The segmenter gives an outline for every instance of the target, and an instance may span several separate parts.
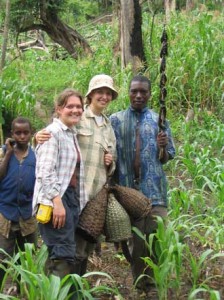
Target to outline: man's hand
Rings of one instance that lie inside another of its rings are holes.
[[[0,180],[1,180],[6,176],[9,162],[11,157],[14,152],[14,149],[13,144],[14,140],[11,138],[7,138],[5,143],[6,147],[6,152],[1,154],[3,155],[2,156],[0,160]]]
[[[166,147],[168,143],[168,136],[163,132],[159,132],[157,138],[157,144],[159,148],[159,159],[162,164],[165,164],[169,159],[169,155],[166,149]]]
[[[8,151],[12,152],[13,148],[14,148],[15,140],[11,138],[7,138],[5,143],[6,147],[6,151]]]
[[[166,133],[161,131],[161,132],[158,133],[157,139],[157,143],[159,148],[165,148],[167,146],[168,142],[168,138],[166,134]]]

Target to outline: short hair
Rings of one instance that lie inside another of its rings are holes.
[[[32,130],[32,126],[30,120],[24,117],[19,117],[15,118],[12,122],[11,127],[12,132],[15,128],[15,124],[17,123],[22,124],[28,124],[30,128],[30,130]]]
[[[146,82],[148,84],[149,90],[150,92],[151,90],[151,81],[145,76],[141,75],[138,75],[134,76],[131,80],[129,86],[129,90],[131,86],[132,81],[133,82],[137,82],[135,81],[142,82]]]
[[[79,98],[82,106],[82,109],[84,109],[83,96],[77,91],[71,88],[66,88],[68,89],[63,90],[56,98],[54,102],[55,104],[55,112],[57,107],[63,107],[67,104],[68,100],[71,96],[75,96]]]

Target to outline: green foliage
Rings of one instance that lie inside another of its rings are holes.
[[[174,105],[178,110],[189,107],[216,110],[222,110],[221,102],[223,85],[222,77],[223,59],[222,55],[224,48],[224,44],[221,37],[224,29],[222,19],[214,17],[214,13],[205,11],[194,15],[194,13],[178,13],[171,18],[171,22],[167,27],[169,39],[169,54],[167,62],[168,92],[167,102],[171,109]],[[158,14],[155,19],[156,22],[152,34],[152,44],[150,47],[149,32],[151,25],[150,18],[144,18],[143,28],[145,37],[145,49],[148,63],[150,67],[150,75],[153,81],[157,82],[157,89],[154,94],[156,99],[158,99],[159,87],[159,73],[158,54],[161,46],[158,43],[162,30],[161,20]],[[189,23],[189,16],[191,20]]]
[[[198,12],[194,11],[187,14],[182,12],[172,16],[171,22],[167,27],[169,39],[169,54],[167,62],[167,75],[168,79],[167,86],[168,92],[167,101],[168,113],[174,115],[184,112],[190,107],[197,111],[207,109],[215,112],[218,118],[222,118],[224,112],[222,103],[223,89],[222,71],[223,63],[222,55],[224,48],[221,37],[223,30],[222,14],[216,14],[212,12]],[[120,63],[120,54],[115,52],[118,42],[118,23],[115,19],[109,24],[86,24],[77,29],[88,41],[94,53],[90,56],[81,57],[76,61],[70,58],[51,60],[56,58],[53,53],[43,55],[33,50],[23,53],[20,59],[16,59],[5,67],[2,80],[3,89],[8,89],[7,93],[12,94],[9,83],[12,79],[17,80],[15,87],[24,85],[34,96],[35,100],[44,104],[52,109],[54,96],[66,87],[72,86],[84,94],[86,93],[90,78],[98,73],[105,73],[113,76],[119,93],[119,98],[111,103],[107,112],[109,114],[127,107],[129,103],[128,96],[128,87],[132,72],[131,66],[121,70]],[[145,74],[150,76],[152,83],[152,99],[149,105],[158,111],[159,101],[159,84],[160,76],[159,69],[160,65],[159,56],[161,46],[160,39],[163,27],[163,15],[156,14],[154,28],[151,33],[152,17],[146,11],[143,15],[143,36],[147,61],[149,67]],[[89,5],[89,1],[83,1],[79,5]],[[72,5],[77,5],[77,2],[68,2]]]
[[[66,7],[66,19],[68,19],[68,14],[70,17],[70,24],[85,22],[87,20],[86,19],[90,18],[99,14],[98,5],[97,1],[86,1],[72,0],[68,0],[67,3],[68,3]]]
[[[171,286],[176,289],[180,289],[181,280],[182,262],[183,252],[185,248],[184,244],[180,242],[179,235],[175,228],[175,221],[165,224],[162,219],[158,216],[158,229],[156,233],[149,236],[149,240],[147,240],[137,228],[132,228],[140,237],[144,239],[149,250],[150,255],[157,258],[157,262],[153,261],[150,257],[143,258],[145,262],[153,271],[153,278],[150,278],[154,281],[158,291],[159,298],[165,300],[168,296],[168,290]],[[138,278],[139,281],[143,277],[148,275],[143,275]]]
[[[84,300],[86,299],[93,300],[95,295],[99,295],[103,293],[108,293],[116,295],[120,295],[116,287],[111,287],[103,285],[99,285],[95,287],[91,287],[88,281],[88,277],[97,276],[105,277],[113,282],[111,277],[109,275],[102,272],[94,272],[88,273],[81,277],[76,274],[67,275],[62,279],[54,275],[46,276],[44,272],[46,262],[48,255],[47,248],[44,244],[39,250],[35,250],[33,244],[25,244],[25,251],[19,251],[19,253],[13,257],[6,260],[7,268],[1,265],[0,268],[4,268],[7,272],[2,285],[2,289],[7,278],[13,274],[13,280],[18,281],[20,288],[20,298],[12,297],[5,298],[5,294],[0,294],[1,299],[21,299],[21,297],[31,300],[42,300],[46,299],[51,300],[69,300],[72,294],[72,293],[76,292],[77,299]],[[73,286],[74,287],[73,292],[69,289]]]
[[[1,114],[0,112],[1,120],[1,124],[5,124],[5,131],[10,132],[10,128],[12,119],[16,116],[22,116],[30,118],[31,122],[34,122],[33,108],[35,104],[35,97],[32,91],[32,88],[30,84],[22,84],[21,80],[17,79],[13,79],[13,77],[9,80],[3,80],[3,78],[0,78],[0,94]]]
[[[182,118],[177,119],[172,122],[173,126],[176,130],[175,135],[176,139],[180,145],[177,149],[177,155],[175,160],[171,164],[170,169],[176,174],[169,178],[170,185],[169,194],[170,203],[169,218],[172,223],[172,228],[179,233],[179,243],[185,243],[184,254],[182,258],[182,263],[187,269],[186,274],[183,268],[181,268],[181,278],[187,277],[192,283],[192,289],[189,293],[189,299],[195,299],[196,295],[203,295],[205,300],[208,295],[209,299],[221,299],[220,293],[212,288],[212,283],[215,278],[222,278],[221,274],[212,273],[213,264],[216,259],[223,256],[224,242],[223,236],[224,232],[223,222],[224,210],[223,175],[223,137],[223,124],[213,115],[209,115],[200,111],[196,116],[194,120],[184,125]]]
[[[98,1],[94,0],[90,1],[86,0],[82,1],[74,0],[67,0],[65,1],[56,0],[52,1],[45,1],[46,6],[49,7],[54,14],[58,14],[63,21],[72,26],[75,24],[80,23],[98,16],[102,13],[110,12],[112,7],[110,3],[106,6]],[[27,27],[33,23],[40,23],[39,17],[40,13],[40,9],[41,1],[29,1],[13,0],[11,4],[11,28],[17,32],[19,32],[19,29],[23,27]],[[4,12],[4,6],[2,11]]]
[[[224,83],[222,74],[223,66],[223,13],[208,11],[197,10],[187,13],[183,12],[174,14],[167,28],[169,39],[169,54],[167,62],[168,90],[167,104],[168,115],[176,144],[177,152],[175,159],[165,166],[169,184],[169,219],[166,227],[160,218],[158,231],[146,242],[151,253],[153,240],[157,240],[155,250],[158,257],[158,265],[149,258],[144,258],[145,262],[153,269],[161,300],[167,299],[170,288],[176,290],[177,300],[185,277],[191,283],[192,289],[188,291],[188,299],[194,299],[203,295],[213,300],[221,298],[220,293],[213,288],[212,282],[214,275],[209,273],[215,260],[221,257],[224,247],[224,171],[223,167],[224,151],[223,141],[224,131],[223,87]],[[115,18],[111,24],[80,24],[79,32],[87,38],[94,52],[92,56],[81,57],[76,61],[70,58],[54,60],[52,53],[43,55],[32,50],[22,54],[19,58],[12,60],[15,54],[9,49],[7,63],[0,80],[0,97],[5,125],[10,124],[8,114],[12,118],[20,114],[27,116],[37,124],[37,128],[43,127],[43,123],[38,123],[34,108],[36,102],[43,104],[50,114],[53,107],[53,99],[62,89],[71,86],[85,95],[90,78],[98,73],[105,73],[113,76],[120,97],[111,103],[107,111],[107,115],[125,108],[129,105],[128,92],[129,83],[133,74],[131,66],[121,70],[119,53],[115,50],[118,43],[118,24]],[[118,293],[116,288],[104,287],[92,287],[87,280],[92,274],[80,278],[76,276],[69,276],[61,281],[55,276],[47,277],[42,273],[46,257],[45,249],[41,248],[33,257],[33,248],[26,245],[26,252],[19,254],[9,261],[6,278],[12,272],[23,277],[22,292],[30,299],[35,299],[35,294],[43,297],[53,288],[55,297],[66,299],[71,284],[75,284],[87,300],[99,292]],[[152,83],[152,100],[149,105],[158,111],[159,85],[159,67],[160,39],[163,27],[164,15],[156,14],[154,29],[151,35],[152,17],[148,12],[155,8],[144,9],[143,18],[143,34],[146,56],[149,67],[145,74],[150,76]],[[88,16],[97,13],[97,1],[68,1],[65,11],[59,11],[70,24],[80,22],[84,17],[79,15],[83,9]],[[186,124],[183,116],[188,108],[193,108],[195,112],[195,119]],[[1,295],[1,299],[10,299],[10,296]],[[199,249],[197,253],[192,251],[193,246]],[[20,257],[21,265],[17,264]],[[138,231],[139,236],[145,237]]]

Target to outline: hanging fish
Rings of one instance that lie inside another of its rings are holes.
[[[168,54],[168,36],[166,32],[165,25],[164,27],[161,39],[162,47],[160,53],[161,62],[160,67],[160,88],[159,101],[160,107],[158,123],[159,129],[161,131],[165,131],[166,127],[166,108],[165,99],[167,95],[167,90],[165,86],[167,81],[167,77],[165,73],[166,69],[166,57]],[[164,149],[160,149],[159,157],[160,159],[163,155]]]

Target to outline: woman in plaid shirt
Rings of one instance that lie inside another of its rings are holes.
[[[57,117],[53,121],[46,129],[51,134],[51,138],[43,144],[36,147],[36,179],[33,202],[33,209],[35,214],[39,204],[53,208],[51,221],[43,224],[39,222],[39,230],[44,242],[48,248],[49,259],[47,268],[49,272],[62,278],[67,274],[73,274],[75,250],[76,246],[74,234],[77,226],[80,211],[88,201],[84,186],[84,168],[79,146],[77,141],[75,125],[79,122],[83,112],[83,106],[82,97],[79,93],[72,89],[65,89],[58,97],[55,102],[55,110]]]

